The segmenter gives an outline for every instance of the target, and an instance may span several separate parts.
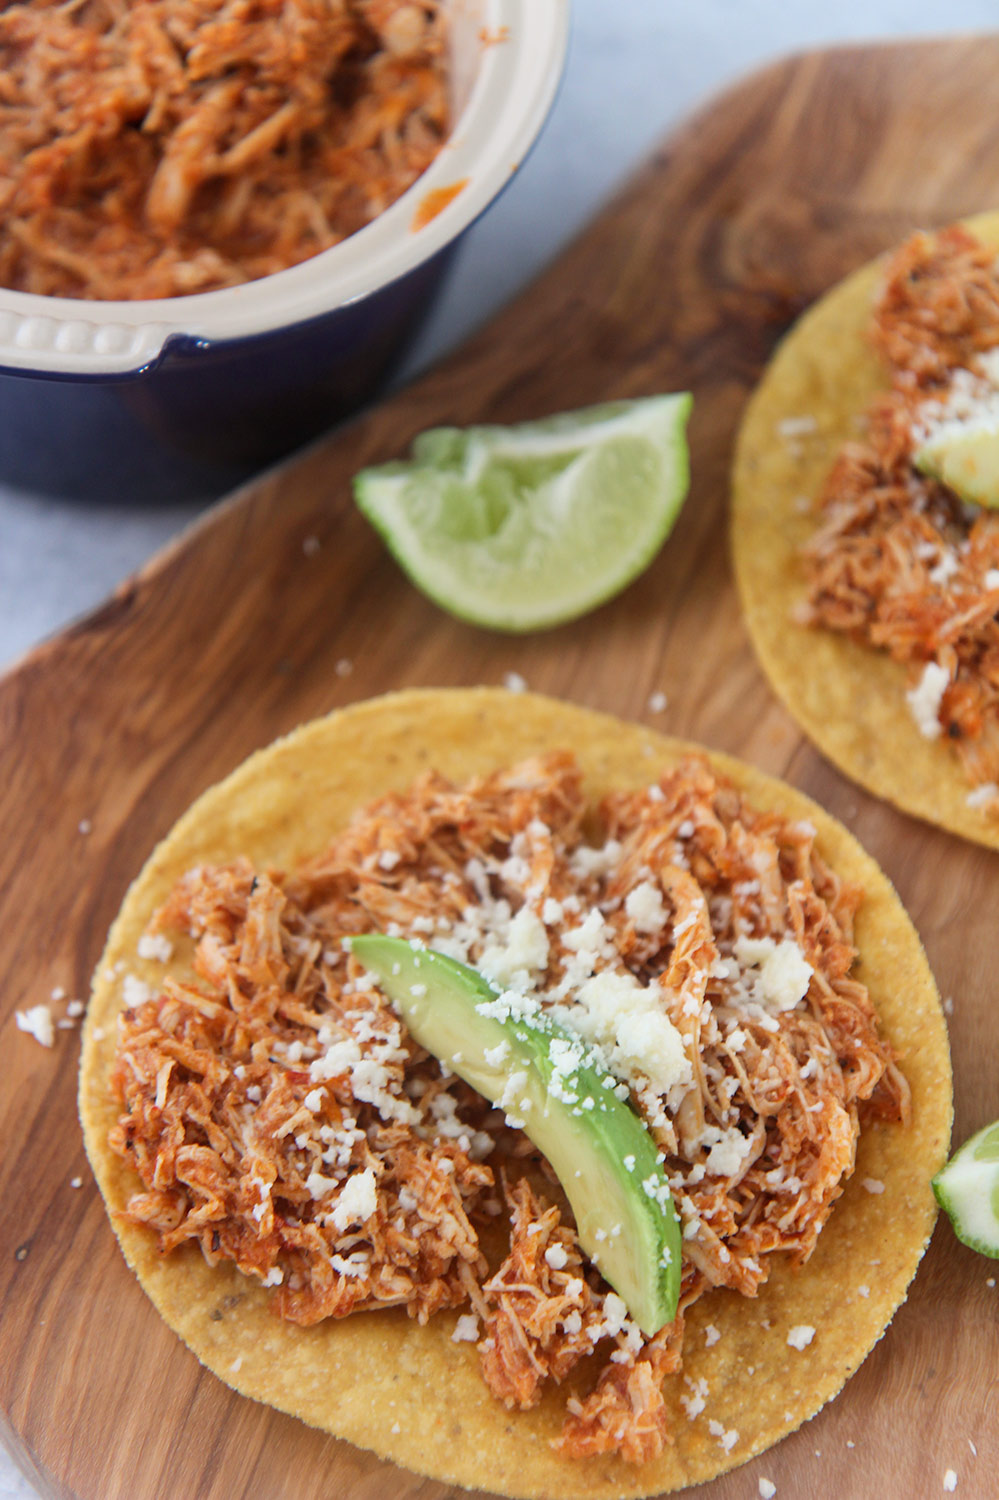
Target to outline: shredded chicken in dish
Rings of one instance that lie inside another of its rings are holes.
[[[110,1143],[141,1177],[126,1214],[153,1232],[165,1253],[193,1239],[211,1264],[225,1257],[273,1290],[274,1312],[301,1324],[394,1304],[423,1321],[444,1308],[462,1309],[458,1334],[477,1341],[484,1380],[509,1408],[528,1408],[596,1349],[599,1366],[589,1391],[569,1397],[560,1448],[570,1458],[612,1452],[639,1463],[655,1456],[669,1440],[661,1383],[680,1367],[684,1309],[711,1287],[727,1286],[753,1297],[776,1253],[804,1263],[851,1171],[863,1119],[905,1120],[909,1089],[879,1031],[865,987],[853,977],[853,920],[863,893],[831,872],[815,849],[812,825],[757,811],[697,757],[642,790],[609,795],[593,820],[572,755],[555,752],[457,788],[433,773],[366,810],[311,863],[291,873],[253,869],[247,861],[189,872],[157,915],[148,943],[178,950],[160,985],[122,1014],[113,1084],[123,1108]],[[373,930],[395,932],[479,964],[582,1025],[587,978],[620,973],[639,981],[682,1036],[684,1077],[661,1092],[653,1063],[629,1053],[623,1023],[610,1059],[660,1147],[684,1230],[681,1303],[675,1322],[646,1339],[581,1250],[562,1191],[526,1135],[412,1041],[342,939]]]
[[[162,298],[204,291],[259,278],[301,262],[345,238],[383,212],[431,164],[448,127],[444,8],[439,0],[26,0],[0,7],[0,285],[47,295],[108,299]]]
[[[890,263],[873,317],[872,338],[890,373],[891,388],[872,405],[865,438],[845,444],[820,494],[822,524],[804,552],[810,581],[809,622],[843,632],[912,666],[917,721],[928,738],[944,734],[953,742],[969,781],[981,789],[984,805],[999,810],[999,515],[964,503],[948,487],[916,471],[912,460],[924,419],[958,382],[972,392],[983,379],[981,357],[999,347],[999,270],[994,252],[958,226],[931,237],[920,233],[903,245]]]

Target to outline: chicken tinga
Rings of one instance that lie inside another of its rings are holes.
[[[995,847],[999,841],[999,216],[987,215],[934,233],[918,232],[881,261],[864,267],[833,288],[803,316],[779,346],[747,408],[737,444],[732,503],[733,555],[747,623],[769,679],[812,738],[842,769],[880,796],[934,823]]]
[[[570,1399],[558,1448],[572,1458],[613,1451],[636,1463],[655,1457],[669,1439],[661,1379],[680,1367],[684,1310],[709,1288],[728,1287],[753,1297],[778,1252],[803,1264],[854,1166],[857,1137],[864,1119],[906,1120],[910,1094],[854,969],[853,921],[862,890],[836,876],[817,853],[812,825],[756,811],[702,759],[689,759],[642,790],[604,798],[596,844],[590,841],[580,774],[571,754],[554,752],[457,787],[431,771],[407,793],[379,800],[312,861],[290,874],[255,868],[249,861],[197,868],[181,880],[146,935],[154,948],[179,933],[194,939],[194,980],[171,979],[121,1014],[113,1084],[124,1109],[110,1142],[143,1178],[125,1213],[155,1233],[164,1252],[195,1238],[209,1263],[225,1257],[272,1289],[274,1312],[299,1324],[394,1304],[422,1321],[447,1308],[462,1309],[458,1336],[476,1341],[486,1384],[509,1408],[527,1408],[595,1349],[601,1360],[590,1392]],[[475,966],[503,994],[529,998],[596,1054],[654,1137],[683,1227],[682,1287],[676,1319],[646,1338],[582,1251],[558,1185],[523,1132],[516,1072],[503,1109],[493,1107],[415,1042],[345,940],[376,929],[398,934]],[[508,1244],[499,1264],[485,1253],[500,1215],[508,1220]]]
[[[0,9],[0,206],[0,285],[44,295],[102,299],[166,298],[231,286],[278,272],[329,248],[382,213],[424,172],[441,148],[449,126],[445,7],[434,0],[52,0],[23,0]]]
[[[803,551],[809,583],[808,623],[847,633],[913,666],[913,682],[906,698],[920,733],[931,740],[944,735],[955,748],[972,789],[972,803],[999,814],[999,515],[969,502],[941,478],[931,453],[945,426],[956,428],[996,402],[999,385],[999,271],[994,250],[959,225],[936,236],[919,233],[900,248],[889,262],[871,320],[871,340],[888,373],[891,387],[872,402],[866,433],[845,445],[820,492],[821,525]]]
[[[779,1439],[840,1390],[903,1299],[934,1221],[929,1179],[946,1157],[951,1106],[945,1024],[919,942],[887,881],[842,828],[803,796],[749,768],[610,718],[522,692],[411,692],[363,703],[303,728],[257,755],[197,801],[154,853],[127,896],[98,970],[85,1033],[80,1098],[87,1149],[124,1253],[163,1316],[215,1373],[237,1389],[425,1474],[514,1496],[619,1497],[654,1493],[711,1477]]]

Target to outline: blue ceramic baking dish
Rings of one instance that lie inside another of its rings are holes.
[[[103,302],[44,297],[0,288],[0,479],[51,490],[114,494],[120,447],[125,440],[148,444],[149,464],[171,454],[181,464],[213,465],[219,475],[247,472],[301,443],[369,399],[396,363],[430,306],[459,237],[499,194],[536,139],[554,97],[564,64],[570,0],[452,0],[451,35],[455,126],[449,140],[424,175],[378,219],[342,243],[288,270],[234,288],[162,300]]]

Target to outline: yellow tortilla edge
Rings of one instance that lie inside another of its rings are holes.
[[[798,551],[817,528],[812,502],[843,443],[859,435],[861,417],[871,398],[888,384],[867,336],[871,307],[885,257],[861,267],[823,296],[781,341],[747,407],[738,436],[732,476],[731,545],[736,580],[747,627],[764,672],[778,696],[818,749],[847,776],[900,810],[987,847],[999,848],[999,819],[966,804],[971,789],[953,747],[945,739],[929,740],[920,733],[904,697],[911,680],[906,665],[834,631],[797,624],[794,609],[808,594]],[[965,220],[968,228],[985,242],[999,247],[999,211]],[[813,432],[782,437],[780,424],[801,417],[815,419]]]
[[[722,1291],[704,1296],[688,1315],[683,1372],[665,1383],[676,1443],[654,1462],[635,1468],[617,1458],[565,1461],[548,1446],[561,1427],[565,1389],[527,1413],[510,1413],[487,1392],[473,1346],[451,1340],[456,1314],[440,1315],[422,1328],[397,1311],[357,1315],[301,1330],[271,1315],[266,1291],[230,1267],[209,1268],[196,1247],[161,1258],[148,1233],[115,1217],[137,1180],[107,1148],[107,1133],[117,1114],[107,1083],[125,972],[155,984],[164,968],[136,957],[137,940],[178,874],[201,861],[242,853],[278,866],[315,851],[355,810],[389,789],[406,787],[428,765],[459,781],[550,747],[572,747],[594,800],[611,786],[643,786],[693,746],[558,700],[496,689],[428,690],[372,699],[308,724],[254,756],[196,801],[154,852],[126,896],[97,970],[83,1038],[79,1107],[87,1151],[126,1260],[162,1316],[205,1366],[232,1388],[419,1473],[451,1483],[533,1500],[626,1500],[702,1482],[746,1461],[798,1427],[838,1392],[883,1333],[906,1295],[937,1215],[929,1180],[946,1158],[951,1126],[951,1075],[946,1029],[937,991],[917,935],[889,881],[847,831],[804,795],[729,756],[710,754],[711,762],[758,804],[813,821],[824,858],[868,892],[857,923],[863,975],[914,1092],[911,1126],[871,1126],[861,1137],[857,1166],[806,1267],[798,1273],[779,1263],[755,1301]],[[709,1393],[703,1415],[689,1421],[679,1399],[690,1392],[682,1377],[708,1380]],[[800,1352],[787,1346],[787,1331],[800,1323],[817,1328],[811,1344]],[[730,1454],[707,1431],[711,1418],[740,1433]],[[864,1178],[884,1181],[882,1195],[863,1190]],[[707,1349],[704,1334],[711,1322],[721,1336]]]

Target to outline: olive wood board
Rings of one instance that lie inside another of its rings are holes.
[[[770,350],[795,315],[834,280],[912,230],[999,204],[999,118],[992,106],[999,67],[997,36],[830,50],[789,58],[737,84],[680,129],[552,268],[460,351],[418,382],[215,508],[88,618],[30,654],[0,684],[0,974],[5,1066],[0,1105],[0,1434],[43,1495],[87,1500],[438,1499],[462,1493],[406,1473],[227,1390],[164,1326],[124,1265],[88,1171],[75,1110],[78,1034],[62,1029],[50,1051],[14,1028],[14,1010],[47,1000],[54,986],[84,997],[111,918],[148,851],[194,796],[256,748],[303,720],[369,695],[406,686],[496,684],[515,671],[533,687],[735,753],[803,789],[848,825],[893,879],[920,932],[951,1014],[958,1140],[999,1114],[992,996],[998,856],[904,817],[846,782],[805,741],[760,674],[741,620],[726,546],[727,477],[738,416]],[[452,621],[409,586],[351,502],[349,478],[363,464],[402,455],[414,433],[431,424],[518,420],[603,399],[691,387],[693,488],[672,539],[646,574],[618,599],[577,623],[526,638],[492,634]],[[706,1500],[756,1496],[761,1475],[776,1483],[778,1496],[907,1497],[942,1493],[945,1469],[956,1470],[959,1496],[993,1496],[999,1487],[999,1291],[988,1284],[994,1265],[960,1246],[941,1221],[908,1299],[888,1332],[836,1401],[770,1452],[702,1488]],[[654,692],[667,694],[666,711],[650,710]]]

